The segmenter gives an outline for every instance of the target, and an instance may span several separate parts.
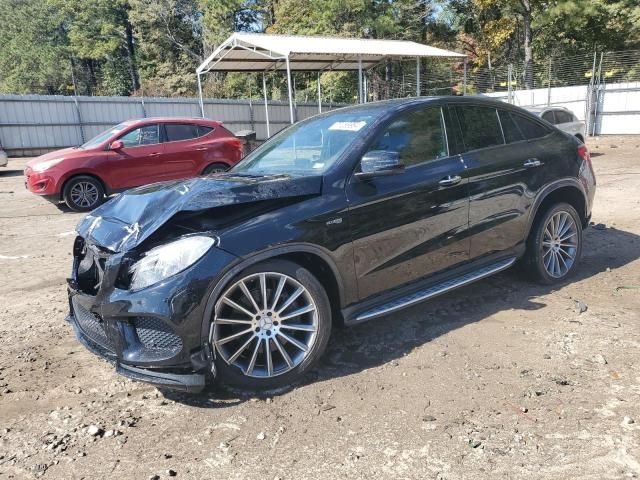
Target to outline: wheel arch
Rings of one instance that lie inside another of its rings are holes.
[[[220,165],[224,166],[228,169],[235,165],[231,162],[225,159],[215,159],[212,161],[207,161],[203,168],[201,169],[201,173],[199,174],[204,174],[205,171],[210,167],[214,165]]]
[[[277,259],[288,260],[298,264],[310,271],[324,287],[329,298],[334,324],[342,324],[341,308],[344,301],[343,279],[340,273],[328,252],[319,246],[308,244],[289,244],[254,254],[235,263],[227,269],[209,292],[203,316],[201,333],[202,343],[206,345],[208,341],[209,329],[209,320],[212,316],[217,298],[237,275],[248,268],[264,261]]]
[[[74,172],[68,175],[63,181],[60,189],[59,196],[60,200],[64,200],[64,192],[69,182],[78,177],[83,176],[91,177],[98,181],[101,185],[105,194],[105,195],[109,195],[111,191],[105,181],[98,175],[92,172],[81,172]]]
[[[562,202],[572,205],[576,210],[580,217],[583,228],[587,226],[588,219],[587,212],[587,197],[580,183],[574,179],[562,179],[546,187],[538,196],[531,210],[525,238],[528,237],[531,230],[536,219],[545,212],[553,205]]]

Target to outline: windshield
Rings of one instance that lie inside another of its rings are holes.
[[[368,128],[375,119],[383,113],[383,109],[378,109],[371,108],[345,112],[336,112],[299,123],[290,127],[249,155],[232,170],[235,173],[254,174],[259,175],[285,173],[304,175],[320,174],[326,171],[349,145]]]
[[[88,148],[92,148],[96,147],[103,142],[109,138],[113,135],[118,133],[124,130],[128,125],[126,124],[119,124],[101,133],[79,147],[84,149]]]

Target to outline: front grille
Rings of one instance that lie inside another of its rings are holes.
[[[135,319],[134,324],[139,340],[145,348],[157,350],[163,350],[171,352],[179,352],[182,348],[182,342],[180,337],[174,333],[170,327],[160,320],[152,317],[139,317]]]
[[[92,313],[79,303],[74,296],[72,300],[74,316],[79,327],[82,331],[90,340],[104,348],[111,350],[113,349],[111,342],[105,333],[103,321],[98,315]]]

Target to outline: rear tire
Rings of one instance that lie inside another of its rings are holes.
[[[298,380],[316,364],[325,351],[331,332],[331,311],[327,294],[318,280],[306,269],[290,261],[274,259],[249,267],[230,282],[216,301],[210,331],[210,341],[216,356],[216,369],[220,380],[227,385],[249,391],[263,391],[290,385]]]
[[[527,242],[527,249],[524,260],[524,265],[527,271],[532,278],[542,284],[552,284],[562,282],[573,273],[581,257],[583,238],[582,225],[580,217],[574,208],[566,203],[559,203],[552,206],[536,218]]]
[[[66,183],[63,192],[63,200],[70,209],[76,212],[87,212],[93,210],[104,202],[105,198],[104,188],[99,180],[93,177],[84,175],[80,175],[72,178]]]
[[[202,176],[203,175],[207,175],[225,172],[229,169],[229,166],[223,163],[214,163],[209,165],[203,170]]]

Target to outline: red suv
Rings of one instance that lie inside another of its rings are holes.
[[[25,169],[26,186],[30,191],[56,203],[62,200],[74,211],[89,211],[101,204],[107,195],[133,187],[156,182],[224,171],[238,162],[243,156],[242,141],[222,126],[222,122],[203,119],[161,118],[128,121],[115,126],[80,146],[48,153],[29,161]]]

